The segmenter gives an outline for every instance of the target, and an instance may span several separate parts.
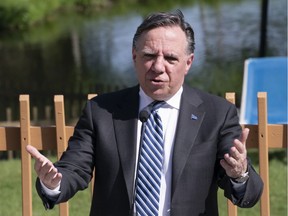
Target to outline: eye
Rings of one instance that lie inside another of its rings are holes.
[[[177,62],[178,62],[178,58],[174,56],[165,56],[165,58],[169,63],[173,64]]]
[[[156,57],[156,55],[151,53],[144,53],[144,58],[148,60],[150,60]]]

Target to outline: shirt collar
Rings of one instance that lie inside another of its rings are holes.
[[[175,95],[174,95],[169,99],[166,101],[165,101],[168,106],[179,110],[180,106],[181,96],[183,91],[183,87],[181,86],[179,90],[177,91]],[[140,95],[140,100],[139,111],[140,111],[154,101],[152,98],[145,94],[145,93],[141,87],[140,86],[139,97]]]

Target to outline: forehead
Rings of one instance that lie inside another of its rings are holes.
[[[164,27],[159,27],[143,32],[139,39],[137,43],[137,47],[141,49],[145,47],[156,48],[162,48],[162,49],[166,48],[181,49],[186,48],[188,44],[187,41],[186,36],[183,30],[178,26],[166,26]]]

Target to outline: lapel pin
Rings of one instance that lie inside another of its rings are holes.
[[[191,117],[192,120],[197,120],[198,118],[196,115],[192,114]]]

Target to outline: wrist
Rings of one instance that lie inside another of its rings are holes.
[[[236,178],[231,178],[231,180],[237,183],[245,183],[249,178],[249,173],[248,172],[244,172],[246,173],[240,174],[242,175]]]
[[[59,195],[60,193],[60,184],[54,189],[52,189],[48,188],[40,179],[40,183],[44,193],[49,196],[54,197]]]

